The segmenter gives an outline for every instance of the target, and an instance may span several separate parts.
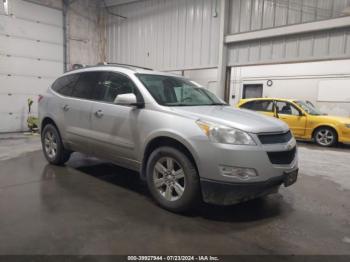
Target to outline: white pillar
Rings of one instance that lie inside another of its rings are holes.
[[[229,0],[220,0],[220,22],[219,43],[219,48],[218,69],[218,89],[219,93],[218,94],[221,98],[225,98],[226,75],[227,71],[227,47],[225,43],[225,37],[227,33],[229,12]]]

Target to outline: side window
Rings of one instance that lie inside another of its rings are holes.
[[[280,114],[291,115],[299,116],[300,114],[299,112],[291,103],[283,101],[276,101],[277,108],[277,112]]]
[[[253,110],[252,109],[254,102],[254,101],[251,102],[248,102],[243,104],[243,105],[240,106],[241,108]]]
[[[65,96],[70,96],[72,93],[72,91],[77,82],[79,78],[79,75],[77,74],[73,74],[71,75],[63,76],[56,80],[52,86],[52,89],[58,93]]]
[[[257,111],[272,112],[273,105],[272,101],[268,100],[259,100],[257,101],[252,101],[242,105],[241,107],[243,108],[252,110]]]
[[[103,79],[104,72],[86,72],[78,74],[80,75],[79,80],[75,86],[74,90],[73,88],[72,96],[77,98],[90,99],[95,99],[96,94],[95,96],[94,92],[97,90],[95,88],[100,84]]]
[[[134,93],[139,101],[142,100],[142,97],[132,80],[128,77],[121,74],[115,73],[110,73],[106,80],[106,81],[103,82],[103,87],[105,91],[104,94],[103,98],[99,100],[101,100],[107,102],[113,103],[115,99],[118,95],[130,93]]]
[[[269,100],[264,100],[262,101],[257,101],[257,104],[256,105],[258,109],[257,110],[259,111],[272,112],[273,104],[273,102]]]

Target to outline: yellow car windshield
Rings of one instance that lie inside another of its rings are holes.
[[[323,115],[323,113],[317,108],[313,105],[310,105],[312,104],[305,102],[307,101],[295,101],[296,105],[297,104],[304,110],[309,114],[312,115]]]

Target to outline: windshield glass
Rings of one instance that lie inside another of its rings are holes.
[[[226,103],[217,97],[209,91],[203,88],[199,87],[193,83],[185,79],[179,77],[173,76],[156,75],[144,74],[136,74],[136,75],[144,85],[153,97],[160,105],[169,106],[193,106],[216,105],[226,105]]]
[[[296,103],[304,110],[309,114],[312,115],[322,115],[322,112],[317,108],[309,102],[305,101],[295,101],[295,103]]]

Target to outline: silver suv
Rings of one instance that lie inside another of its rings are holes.
[[[204,88],[193,82],[179,76],[128,66],[107,65],[81,69],[67,73],[57,79],[41,98],[39,104],[39,113],[43,152],[49,163],[59,165],[66,163],[73,151],[81,152],[111,161],[117,165],[138,171],[142,179],[146,180],[149,190],[154,198],[162,207],[175,212],[186,211],[201,200],[210,203],[229,205],[277,192],[281,184],[289,186],[297,180],[298,171],[296,143],[286,124],[278,120],[249,111],[233,108]]]

